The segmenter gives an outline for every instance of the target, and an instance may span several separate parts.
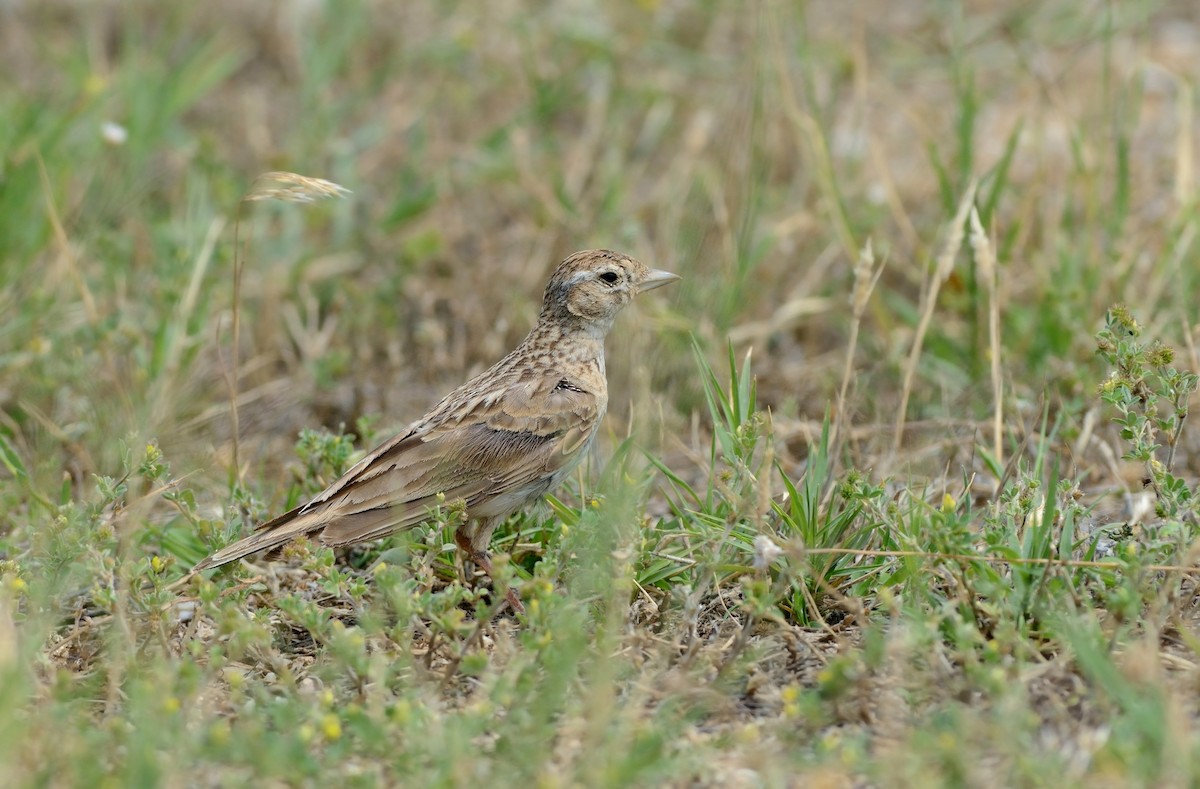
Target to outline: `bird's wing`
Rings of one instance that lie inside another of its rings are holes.
[[[423,522],[442,493],[446,502],[465,501],[468,513],[483,508],[488,516],[501,514],[488,510],[488,502],[502,502],[496,506],[511,512],[528,498],[540,494],[538,483],[577,463],[604,410],[606,394],[590,392],[579,386],[563,386],[560,379],[518,378],[504,385],[461,390],[462,398],[449,397],[425,418],[375,449],[308,503],[261,525],[253,534],[206,559],[196,569],[218,566],[261,550],[281,545],[296,537],[319,532],[323,544],[340,545],[371,539]]]
[[[496,516],[509,513],[546,490],[555,474],[576,464],[603,414],[604,398],[578,388],[559,388],[559,380],[524,379],[463,404],[434,424],[425,426],[391,451],[382,452],[361,470],[358,476],[328,499],[330,518],[320,537],[325,544],[340,545],[376,538],[423,521],[440,492],[448,503],[462,499],[469,515]]]

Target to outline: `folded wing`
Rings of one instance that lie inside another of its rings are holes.
[[[470,517],[500,517],[541,495],[579,461],[604,411],[607,398],[576,388],[566,390],[554,387],[557,381],[519,379],[506,386],[489,387],[487,395],[469,398],[454,409],[438,407],[429,416],[374,450],[309,502],[259,526],[253,534],[225,548],[198,564],[196,571],[218,566],[306,535],[318,537],[325,545],[344,545],[377,538],[422,523],[442,493],[446,502],[463,501]]]

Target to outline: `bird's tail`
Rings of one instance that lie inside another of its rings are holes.
[[[192,572],[197,572],[221,566],[258,552],[279,547],[292,540],[320,530],[325,524],[327,516],[319,510],[315,511],[303,512],[303,507],[298,507],[258,526],[254,533],[218,551],[200,562],[194,567]]]

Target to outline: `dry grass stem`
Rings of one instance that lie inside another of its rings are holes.
[[[46,216],[51,225],[61,258],[65,261],[69,277],[77,289],[88,323],[94,326],[99,322],[100,318],[95,298],[79,270],[79,265],[63,224],[54,197],[48,173],[40,155],[37,162],[46,205]]]
[[[244,206],[250,202],[269,200],[305,204],[327,199],[343,197],[351,194],[350,190],[331,181],[284,171],[273,171],[259,175],[239,202],[234,231],[234,270],[232,304],[232,341],[231,358],[225,376],[229,392],[232,462],[235,476],[241,482],[242,470],[240,459],[240,428],[238,406],[241,311],[241,290],[244,261],[240,233]]]
[[[854,284],[850,300],[852,311],[852,318],[840,385],[838,390],[836,414],[832,430],[831,444],[837,447],[846,418],[846,399],[854,368],[854,361],[861,322],[872,293],[885,267],[885,262],[876,267],[871,239],[867,239],[859,255],[853,271]],[[835,458],[839,455],[835,449],[831,456]]]
[[[952,272],[956,258],[964,240],[964,228],[968,211],[973,204],[978,181],[972,180],[964,194],[949,228],[946,241],[936,263],[932,276],[926,284],[921,305],[921,312],[909,356],[906,363],[898,408],[892,450],[894,456],[899,451],[903,438],[907,407],[917,364],[923,347],[924,339],[933,315],[941,286]]]
[[[1178,127],[1176,140],[1175,163],[1175,198],[1181,207],[1190,206],[1195,197],[1194,149],[1194,88],[1189,80],[1176,78],[1175,83],[1178,95],[1177,104]]]
[[[970,213],[970,241],[988,302],[989,358],[994,407],[993,412],[993,453],[997,465],[1003,465],[1003,386],[1001,369],[1000,314],[998,290],[998,273],[995,257],[990,243],[980,221],[977,209],[973,206]]]

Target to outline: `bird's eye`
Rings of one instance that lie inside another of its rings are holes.
[[[615,272],[607,271],[599,275],[599,278],[604,282],[610,285],[615,284],[619,278]]]

